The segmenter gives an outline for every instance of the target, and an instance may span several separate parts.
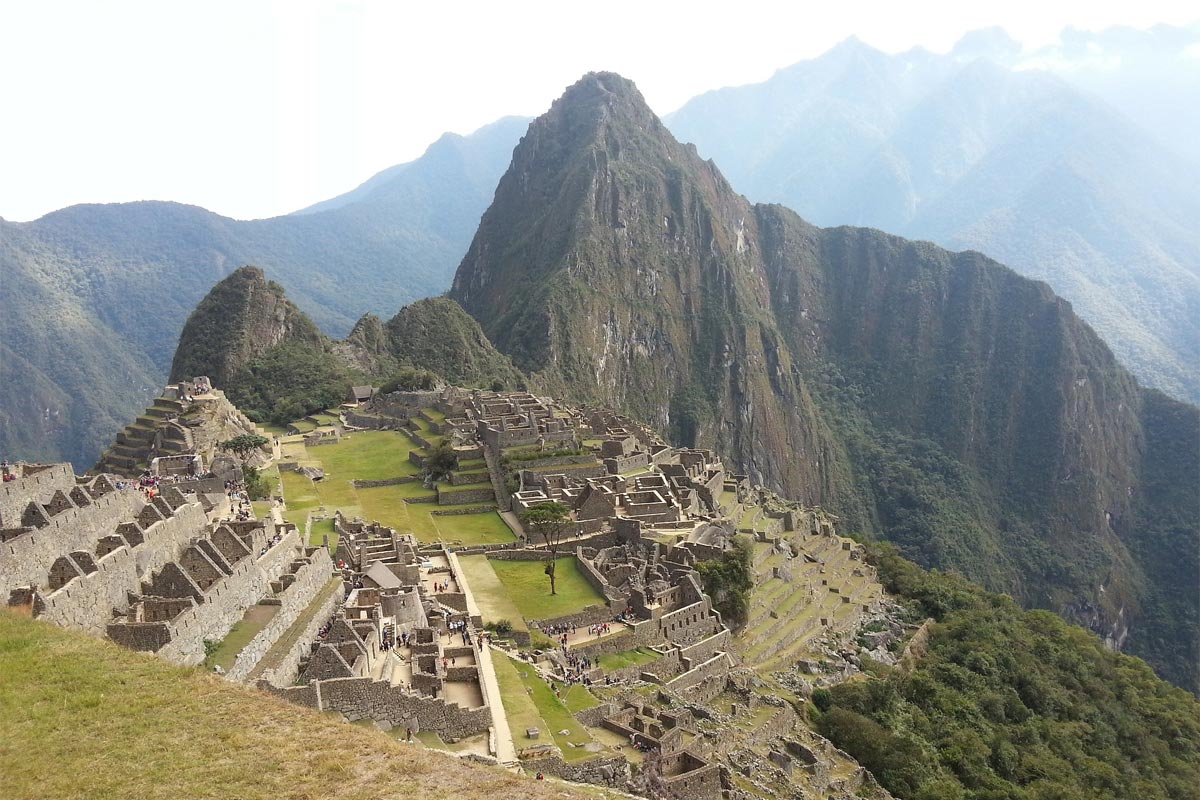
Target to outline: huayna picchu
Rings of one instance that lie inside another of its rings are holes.
[[[750,205],[695,148],[675,141],[628,79],[605,72],[587,74],[528,127],[446,295],[410,303],[388,320],[365,313],[343,341],[327,337],[259,267],[244,266],[219,281],[186,320],[167,385],[84,476],[65,464],[3,463],[0,490],[0,674],[0,767],[13,797],[89,795],[68,776],[90,772],[96,795],[389,796],[888,800],[1193,798],[1200,774],[1200,596],[1199,410],[1140,387],[1063,299],[978,253],[954,253],[863,228],[816,228],[781,206]],[[98,757],[75,741],[107,726],[139,740],[127,753]],[[140,740],[178,727],[169,770]],[[205,709],[242,718],[204,728]],[[54,756],[56,778],[42,777],[43,752]],[[48,622],[100,640],[53,632]]]

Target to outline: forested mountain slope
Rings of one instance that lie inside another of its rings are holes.
[[[998,53],[969,39],[945,56],[919,50],[890,56],[851,39],[818,58],[788,67],[764,83],[715,91],[697,97],[665,119],[674,134],[716,161],[735,187],[755,201],[782,203],[819,225],[864,225],[958,249],[975,249],[997,258],[1022,274],[1048,281],[1101,335],[1128,368],[1144,382],[1191,402],[1200,401],[1200,230],[1193,221],[1200,218],[1200,166],[1162,147],[1153,136],[1100,100],[1043,71],[1010,69],[978,55]]]
[[[326,333],[343,336],[365,310],[390,315],[407,302],[444,291],[526,121],[506,118],[468,137],[447,134],[416,161],[385,171],[354,191],[300,214],[255,221],[231,220],[195,207],[159,202],[74,206],[25,224],[0,221],[0,299],[6,312],[0,320],[0,368],[10,380],[0,382],[0,450],[5,456],[45,460],[67,458],[84,469],[165,380],[184,320],[213,284],[244,264],[258,264],[270,277],[285,282],[297,302]]]
[[[666,431],[679,443],[714,447],[752,477],[791,496],[832,507],[855,529],[890,538],[924,565],[957,569],[1030,605],[1054,609],[1140,654],[1181,684],[1196,689],[1197,598],[1164,598],[1155,587],[1177,580],[1200,583],[1196,452],[1173,443],[1194,441],[1198,410],[1141,389],[1094,332],[1052,291],[974,252],[955,253],[862,228],[816,228],[781,206],[752,205],[732,190],[715,166],[672,137],[627,79],[602,72],[585,76],[529,127],[455,277],[451,296],[478,320],[491,341],[541,388],[576,399],[614,404]],[[1164,542],[1177,557],[1167,575],[1153,556]],[[1170,510],[1160,509],[1151,496],[1170,497]]]

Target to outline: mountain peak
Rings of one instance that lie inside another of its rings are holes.
[[[324,338],[309,318],[287,299],[282,286],[267,279],[263,270],[255,266],[243,266],[216,284],[190,315],[182,331],[171,369],[171,380],[178,381],[206,374],[218,388],[224,388],[249,361],[282,341],[300,341],[318,346],[323,344]]]

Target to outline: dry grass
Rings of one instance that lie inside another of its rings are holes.
[[[370,798],[535,798],[568,798],[597,796],[557,783],[541,783],[498,769],[478,766],[397,741],[383,733],[344,723],[190,668],[175,667],[153,656],[126,651],[111,643],[30,620],[3,609],[0,613],[0,766],[5,800],[43,800],[49,798],[169,800],[211,798],[249,800],[366,800]]]

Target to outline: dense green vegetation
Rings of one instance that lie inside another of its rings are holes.
[[[1193,696],[1160,680],[1141,660],[1107,651],[1097,637],[1044,611],[1023,611],[1008,597],[991,594],[957,576],[923,570],[899,556],[892,546],[876,544],[867,548],[886,588],[906,601],[912,619],[933,618],[926,643],[914,645],[924,655],[878,677],[844,683],[814,696],[816,727],[871,770],[884,786],[903,800],[1043,800],[1114,800],[1194,797],[1200,782],[1200,706]]]
[[[311,413],[336,406],[345,400],[351,386],[361,378],[332,353],[320,347],[301,342],[283,342],[252,360],[234,374],[225,388],[228,398],[253,420],[270,422],[282,425]]]
[[[715,609],[721,613],[724,621],[731,627],[745,622],[749,611],[750,596],[754,581],[752,565],[753,547],[747,536],[736,536],[733,540],[733,547],[718,559],[697,563],[697,570],[701,578],[704,590],[711,597]]]
[[[420,391],[434,389],[438,382],[438,377],[432,371],[407,367],[403,367],[390,375],[379,387],[380,392],[385,394],[400,391]]]

